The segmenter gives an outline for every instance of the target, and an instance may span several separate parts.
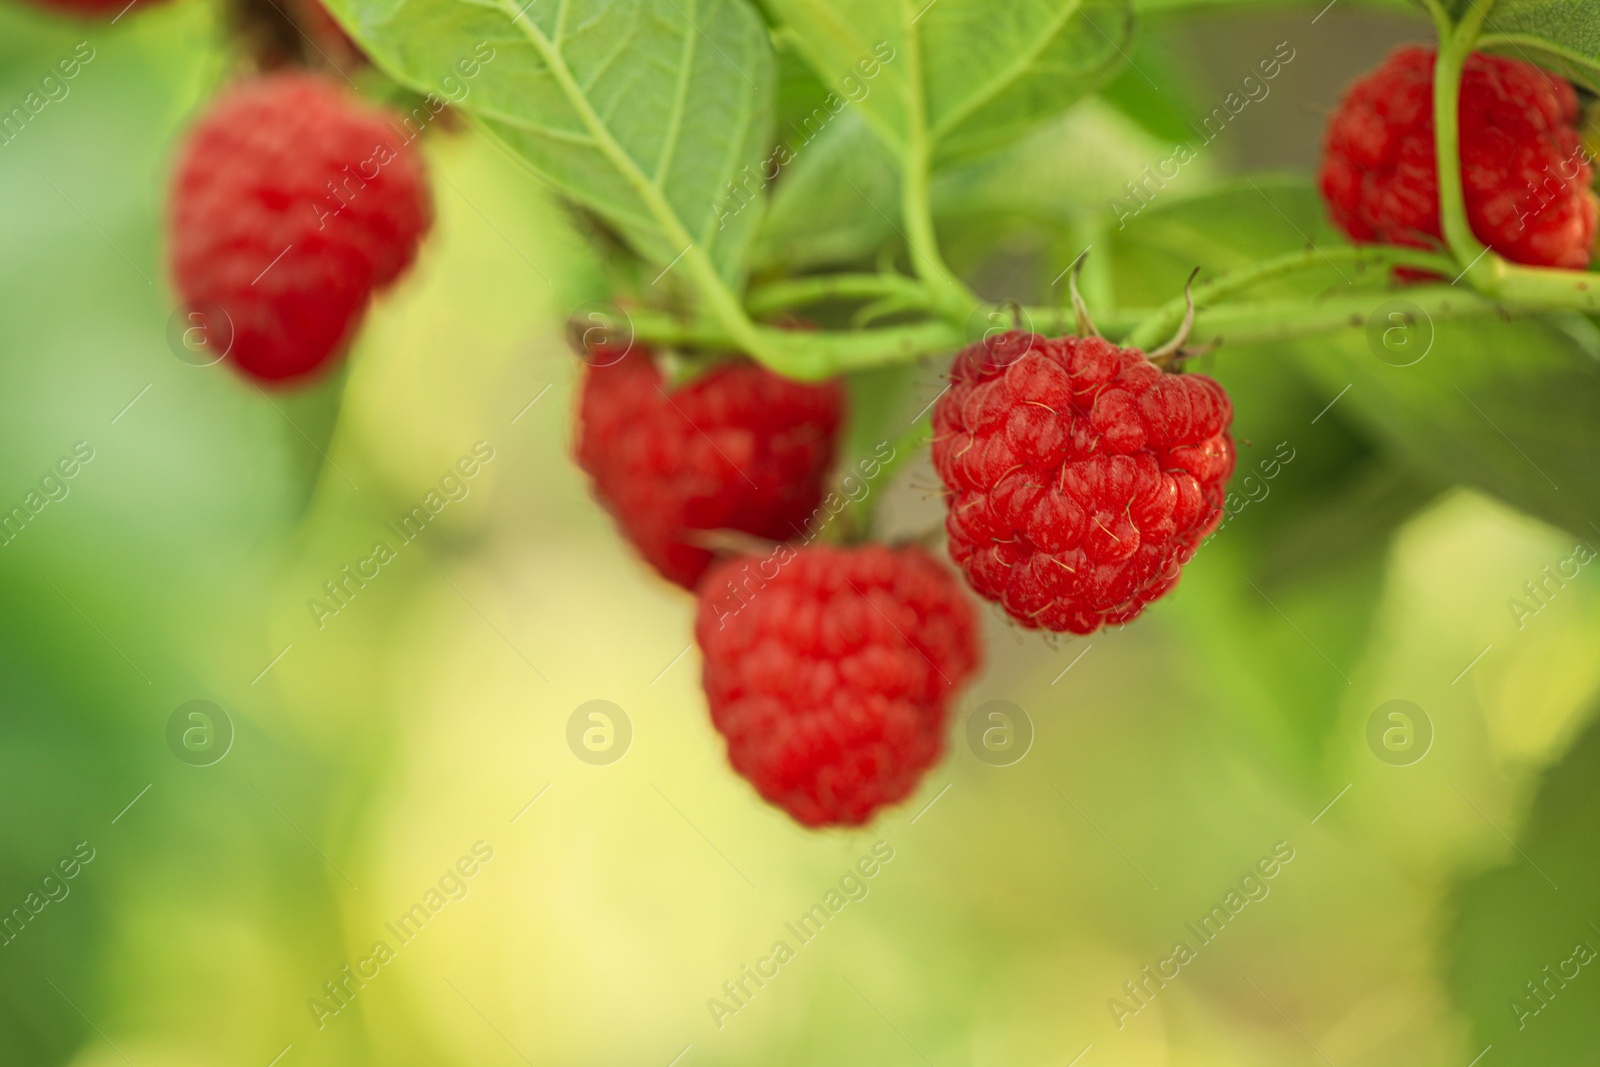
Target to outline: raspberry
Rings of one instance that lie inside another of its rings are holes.
[[[838,383],[808,384],[788,380],[747,361],[727,362],[669,393],[651,352],[641,348],[622,354],[603,345],[593,353],[582,384],[575,447],[576,461],[593,480],[595,492],[645,558],[666,579],[692,590],[714,558],[712,551],[696,543],[692,531],[733,530],[776,541],[798,536],[823,498],[823,480],[834,458],[836,435],[844,413],[844,391]]]
[[[314,373],[347,344],[357,328],[373,292],[390,284],[409,266],[432,217],[422,162],[381,111],[363,105],[326,77],[286,72],[244,82],[220,99],[190,133],[178,160],[171,200],[172,270],[179,293],[205,320],[209,338],[231,338],[227,356],[246,376],[271,383]],[[225,321],[213,322],[212,304],[223,309]]]
[[[980,662],[974,612],[947,571],[922,550],[866,545],[858,548],[781,546],[768,558],[727,560],[707,575],[698,610],[695,636],[704,656],[703,681],[714,725],[727,741],[730,763],[765,798],[806,826],[860,825],[882,806],[904,799],[941,754],[949,704]]]
[[[946,525],[949,551],[978,594],[993,600],[1024,627],[1089,634],[1103,625],[1127,622],[1177,583],[1180,567],[1221,520],[1224,487],[1234,467],[1230,401],[1221,386],[1203,375],[1163,373],[1140,350],[1120,348],[1098,337],[1052,339],[1012,330],[967,347],[953,361],[950,386],[934,406],[933,462],[951,497]]]
[[[1473,234],[1505,258],[1525,264],[1582,270],[1589,264],[1596,233],[1597,202],[1589,187],[1593,175],[1577,128],[1579,104],[1572,85],[1524,62],[1474,53],[1465,64],[1460,91],[1459,137],[1465,208]],[[1434,50],[1416,46],[1401,48],[1348,90],[1328,126],[1320,185],[1334,222],[1353,240],[1427,247],[1441,238],[1433,121]]]

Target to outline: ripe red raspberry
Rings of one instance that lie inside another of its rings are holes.
[[[285,381],[315,372],[346,345],[356,331],[372,293],[389,285],[409,266],[432,217],[422,161],[385,114],[358,101],[337,84],[321,76],[286,72],[246,81],[219,99],[190,133],[179,158],[171,194],[172,270],[180,295],[204,317],[210,339],[232,338],[227,358],[247,376],[264,381]],[[225,312],[225,321],[210,322],[212,303]]]
[[[766,558],[726,560],[706,576],[696,620],[696,638],[703,655],[703,681],[714,725],[727,741],[731,765],[766,798],[806,826],[860,825],[879,808],[905,798],[942,753],[948,707],[980,659],[975,614],[949,573],[922,550],[866,545],[858,548],[781,546]]]
[[[734,530],[774,541],[800,536],[823,497],[823,481],[834,459],[836,434],[844,416],[844,390],[838,383],[807,384],[785,379],[751,362],[727,362],[670,393],[650,351],[638,347],[624,355],[604,346],[591,355],[582,386],[575,440],[576,461],[593,479],[595,492],[648,562],[666,579],[692,590],[714,558],[711,551],[694,542],[693,531]]]
[[[934,406],[933,462],[951,497],[946,525],[949,551],[978,593],[998,603],[1024,627],[1089,634],[1104,624],[1127,622],[1176,584],[1181,566],[1221,519],[1224,487],[1234,467],[1230,401],[1220,385],[1201,375],[1164,373],[1136,349],[1122,349],[1099,337],[1053,339],[1012,330],[967,347],[953,361],[950,386]]]
[[[1529,265],[1582,269],[1588,266],[1596,233],[1597,209],[1588,157],[1577,129],[1579,103],[1571,85],[1527,63],[1475,53],[1465,63],[1460,92],[1459,135],[1465,208],[1474,235],[1505,258]],[[1354,240],[1426,247],[1441,237],[1433,120],[1434,50],[1416,46],[1401,48],[1349,89],[1327,128],[1320,186],[1335,223]]]

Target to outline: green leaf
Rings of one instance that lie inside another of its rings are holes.
[[[776,75],[775,110],[777,136],[779,140],[791,139],[828,95],[829,91],[809,65],[793,46],[793,38],[783,35],[773,38],[776,49]]]
[[[1378,358],[1363,339],[1296,346],[1301,361],[1334,393],[1348,385],[1351,414],[1410,463],[1431,474],[1483,488],[1524,511],[1560,525],[1580,537],[1597,536],[1592,523],[1600,513],[1600,471],[1590,459],[1600,444],[1600,427],[1593,414],[1600,409],[1600,364],[1567,332],[1551,321],[1491,321],[1434,324],[1428,355],[1412,366],[1393,366]],[[1428,344],[1429,328],[1424,323],[1417,344]]]
[[[1453,959],[1447,978],[1457,1001],[1472,1022],[1473,1053],[1491,1043],[1496,1064],[1533,1066],[1590,1061],[1600,1042],[1600,929],[1594,903],[1600,895],[1600,726],[1591,726],[1543,783],[1515,852],[1508,851],[1504,864],[1461,885],[1451,902],[1458,917],[1447,941]]]
[[[996,148],[1040,125],[1110,77],[1123,58],[1132,33],[1132,8],[1128,0],[1042,0],[1004,5],[968,0],[766,0],[824,82],[855,105],[884,142],[902,159],[925,131],[934,162],[943,163]]]
[[[1271,257],[1304,249],[1308,243],[1327,246],[1346,243],[1330,224],[1319,197],[1304,178],[1292,175],[1255,175],[1220,185],[1208,185],[1186,165],[1175,178],[1141,182],[1132,195],[1125,190],[1113,212],[1122,223],[1115,230],[1119,259],[1128,254],[1155,256],[1155,264],[1128,273],[1121,301],[1128,306],[1156,305],[1182,293],[1183,280],[1192,268],[1201,267],[1200,283],[1223,272],[1244,268]],[[1345,286],[1351,277],[1331,268],[1253,289],[1244,299],[1322,292],[1332,286]],[[1218,355],[1218,371],[1226,372],[1223,355]]]
[[[767,30],[755,12],[738,0],[539,0],[533,3],[498,0],[331,0],[330,6],[379,64],[399,81],[450,100],[479,119],[560,193],[594,210],[624,234],[641,255],[661,266],[707,254],[724,280],[738,280],[745,246],[760,213],[759,203],[741,211],[729,188],[734,181],[756,190],[771,130],[775,65]]]
[[[1188,22],[1177,25],[1169,24],[1144,25],[1129,49],[1128,62],[1099,94],[1168,146],[1188,142],[1196,132],[1190,124],[1198,92],[1191,77],[1182,76],[1191,35]],[[1154,84],[1146,71],[1158,71],[1167,86],[1165,92]]]
[[[1259,550],[1259,569],[1265,589],[1337,570],[1385,548],[1400,527],[1439,496],[1440,484],[1393,460],[1375,460],[1351,471],[1340,483],[1317,487],[1316,499],[1304,503],[1283,521],[1274,525]]]
[[[1010,219],[1068,227],[1088,215],[1115,216],[1108,203],[1123,194],[1123,185],[1146,164],[1171,154],[1172,149],[1140,129],[1136,122],[1100,100],[1090,99],[1001,151],[947,169],[932,183],[933,210],[942,232],[969,225],[992,237],[994,222]],[[857,114],[846,110],[809,140],[796,136],[788,142],[794,158],[778,184],[756,242],[753,258],[757,264],[795,270],[867,260],[884,242],[896,238],[900,219],[898,163]],[[1196,161],[1186,172],[1199,180],[1206,164]],[[1083,152],[1084,144],[1094,144],[1095,152]]]
[[[1147,133],[1135,120],[1099,98],[1084,101],[1014,145],[942,174],[934,185],[935,214],[943,221],[966,217],[1006,217],[1071,226],[1090,220],[1114,221],[1113,201],[1125,195],[1126,183],[1140,177],[1142,167],[1172,155],[1174,146]],[[1203,160],[1187,165],[1184,178],[1198,187],[1209,168]]]
[[[1540,64],[1594,91],[1600,92],[1600,6],[1568,0],[1501,0],[1490,9],[1479,44],[1480,48]]]
[[[754,263],[793,271],[826,264],[839,264],[864,259],[893,236],[899,217],[899,169],[893,157],[857,114],[844,112],[809,141],[792,138],[794,159],[778,184],[751,253]]]

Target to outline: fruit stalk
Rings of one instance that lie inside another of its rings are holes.
[[[980,302],[945,264],[938,245],[931,206],[930,179],[932,146],[927,125],[925,102],[917,92],[907,102],[908,127],[905,164],[902,173],[902,209],[907,230],[906,237],[913,268],[926,284],[940,312],[954,322],[963,324]],[[905,26],[907,75],[910,85],[920,87],[923,83],[921,52],[914,17]],[[902,8],[909,17],[913,6],[902,4]]]
[[[1460,24],[1453,26],[1437,3],[1429,2],[1440,40],[1434,71],[1434,113],[1437,183],[1442,231],[1449,249],[1469,275],[1484,256],[1486,249],[1473,232],[1466,216],[1461,170],[1459,134],[1460,85],[1466,60],[1471,55],[1479,29],[1493,0],[1483,0],[1482,4],[1474,3]]]

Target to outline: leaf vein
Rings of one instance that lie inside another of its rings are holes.
[[[674,158],[684,116],[697,48],[697,36],[692,14],[680,11],[685,23],[681,58],[678,69],[673,101],[662,146],[661,158],[652,180],[657,189],[664,186]],[[692,0],[687,1],[692,12],[695,6]]]

